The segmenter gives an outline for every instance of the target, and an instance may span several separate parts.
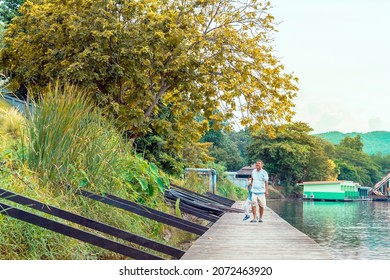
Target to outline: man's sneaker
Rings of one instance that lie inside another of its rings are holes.
[[[249,219],[251,217],[249,215],[245,215],[245,217],[243,219],[244,221]]]
[[[253,223],[256,223],[257,221],[258,220],[254,219],[249,222]]]
[[[263,222],[262,219],[259,219],[258,222],[261,223]]]

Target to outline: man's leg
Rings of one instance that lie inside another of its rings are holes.
[[[252,207],[253,219],[256,219],[256,212],[257,214],[256,208],[256,204],[253,204]]]
[[[262,222],[262,219],[265,207],[266,207],[266,201],[265,194],[260,197],[259,198],[258,204],[259,206],[259,222]]]
[[[259,211],[260,217],[259,215],[261,221],[261,219],[262,219],[264,211],[264,207],[260,206],[259,207]]]
[[[253,194],[252,195],[252,206],[253,220],[250,222],[254,222],[258,219],[256,219],[257,211],[257,207],[255,206],[258,206],[257,195]]]
[[[256,219],[256,203],[257,205],[256,194],[255,196],[252,192],[251,201],[252,209],[253,219]]]

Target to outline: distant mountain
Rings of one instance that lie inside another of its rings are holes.
[[[350,137],[354,137],[358,134],[360,134],[363,144],[364,144],[363,151],[369,154],[376,154],[380,152],[384,155],[390,154],[390,132],[384,131],[376,131],[365,133],[359,133],[355,132],[347,133],[343,133],[336,131],[330,132],[317,134],[313,134],[334,144],[339,144],[342,139],[348,136]]]

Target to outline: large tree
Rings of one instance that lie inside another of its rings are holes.
[[[334,159],[337,165],[339,172],[338,179],[343,180],[352,180],[366,186],[373,186],[376,182],[380,180],[380,167],[370,156],[363,152],[363,143],[361,142],[360,135],[357,135],[355,138],[347,137],[342,140],[339,145],[336,145],[335,148]]]
[[[354,137],[350,137],[348,136],[341,140],[339,146],[347,147],[348,148],[361,152],[363,151],[364,144],[363,143],[360,134],[358,134]]]
[[[272,138],[268,133],[264,132],[257,134],[253,136],[254,140],[247,150],[252,163],[258,160],[263,160],[266,168],[270,175],[274,186],[279,182],[288,190],[294,190],[296,183],[304,181],[322,180],[335,179],[336,175],[335,170],[335,164],[328,156],[326,151],[332,149],[332,145],[319,138],[309,134],[312,129],[305,123],[298,122],[287,125],[275,127],[275,134]]]
[[[208,128],[210,119],[218,129],[222,121],[231,120],[235,112],[241,112],[240,123],[257,129],[277,122],[291,121],[293,101],[296,94],[296,77],[284,72],[284,67],[273,53],[272,36],[274,29],[274,18],[269,12],[271,2],[256,0],[141,0],[137,1],[111,0],[96,1],[92,0],[27,0],[19,10],[20,14],[8,27],[4,38],[5,46],[1,54],[1,65],[12,72],[11,89],[41,87],[58,79],[68,80],[90,89],[99,105],[104,107],[107,113],[115,116],[120,126],[133,138],[148,135],[158,135],[164,138],[169,134],[167,144],[184,150],[184,143],[197,141]],[[167,111],[170,116],[169,120],[163,118]],[[196,117],[205,121],[196,121]]]

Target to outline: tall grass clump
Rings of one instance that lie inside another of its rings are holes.
[[[24,158],[28,163],[29,167],[39,173],[44,185],[49,184],[57,186],[78,186],[83,187],[89,185],[93,187],[100,185],[114,185],[117,173],[123,168],[123,161],[119,152],[123,145],[121,138],[110,121],[104,119],[88,97],[88,92],[82,90],[75,86],[67,84],[63,86],[58,85],[50,86],[46,92],[38,94],[40,97],[39,102],[36,106],[36,111],[29,121],[27,127],[28,142],[25,143],[26,151]]]
[[[120,132],[116,128],[113,121],[104,117],[99,109],[88,96],[88,92],[70,84],[60,85],[58,83],[54,86],[49,86],[47,90],[41,93],[35,93],[39,97],[35,113],[28,122],[26,131],[27,136],[22,148],[22,160],[27,163],[29,168],[35,171],[41,180],[43,186],[49,185],[58,188],[77,188],[81,187],[102,192],[116,193],[125,190],[124,195],[130,194],[132,199],[145,201],[150,197],[162,194],[169,182],[166,176],[162,174],[155,164],[147,162],[135,154],[131,144],[125,142]]]

